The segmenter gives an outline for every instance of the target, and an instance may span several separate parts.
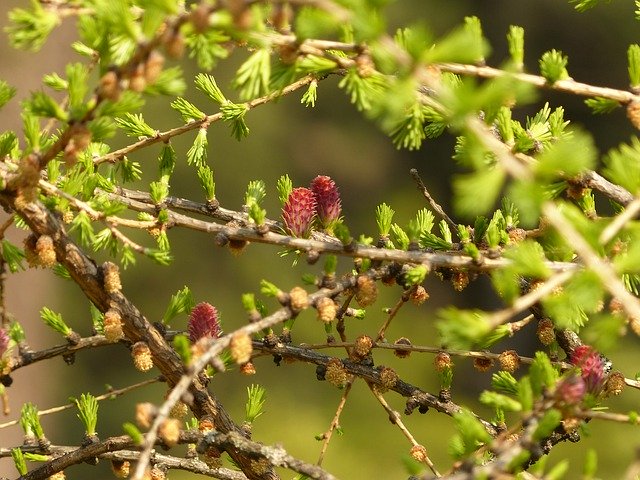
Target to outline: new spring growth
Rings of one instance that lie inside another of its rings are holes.
[[[122,287],[120,276],[119,267],[115,264],[111,262],[105,262],[102,266],[103,279],[105,291],[111,294],[116,293],[121,291]]]
[[[21,412],[20,422],[26,437],[35,437],[40,440],[46,438],[40,422],[37,408],[32,403],[28,402],[23,405]]]
[[[253,383],[251,386],[247,388],[248,399],[245,408],[245,421],[252,424],[258,417],[264,413],[263,407],[266,400],[266,391],[264,387]]]
[[[16,447],[11,450],[11,454],[16,468],[21,475],[26,475],[28,471],[25,459],[23,453],[21,449]]]
[[[253,323],[261,319],[261,315],[257,307],[254,293],[243,293],[242,296],[242,304],[249,317],[249,321]]]
[[[61,315],[52,311],[52,310],[44,306],[40,312],[41,317],[45,324],[47,325],[57,332],[64,336],[70,344],[75,345],[79,343],[81,337],[68,326],[64,321]]]
[[[261,206],[262,201],[266,195],[266,188],[264,182],[261,180],[254,180],[249,183],[245,196],[245,207],[250,217],[256,225],[261,226],[263,225],[266,217],[266,210],[262,209]],[[266,233],[267,230],[262,233]]]
[[[96,435],[96,429],[98,413],[98,402],[96,398],[90,394],[86,394],[82,393],[79,399],[73,399],[79,411],[77,415],[85,427],[86,436],[90,437]]]

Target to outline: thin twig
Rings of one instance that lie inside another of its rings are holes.
[[[599,243],[603,245],[607,244],[610,240],[614,238],[617,233],[625,227],[628,222],[632,220],[640,211],[640,198],[635,198],[631,203],[627,204],[625,210],[615,217],[613,221],[601,232],[599,239]]]
[[[94,160],[95,165],[107,162],[114,162],[133,152],[145,147],[161,142],[165,143],[174,137],[199,128],[205,124],[208,125],[222,120],[222,113],[216,113],[178,127],[162,132],[158,132],[154,137],[147,137],[132,144],[99,157]],[[317,80],[317,76],[309,75],[302,78],[280,90],[247,102],[242,105],[250,109],[266,104],[272,101],[295,91],[307,85],[313,80]]]
[[[339,403],[336,409],[336,411],[328,429],[322,436],[323,442],[317,463],[319,467],[322,463],[332,437],[334,431],[339,427],[340,417],[345,406],[354,381],[358,377],[350,376],[347,381],[345,386]]]
[[[511,306],[499,311],[489,314],[487,318],[488,323],[492,329],[504,323],[514,316],[523,311],[528,309],[566,282],[574,275],[574,271],[568,270],[556,273],[536,288],[521,296],[516,299]]]
[[[506,76],[512,77],[518,80],[535,86],[539,88],[547,88],[553,90],[569,93],[576,95],[590,97],[601,97],[616,101],[625,104],[640,100],[639,96],[627,90],[621,90],[605,87],[600,87],[578,82],[572,79],[560,80],[550,84],[544,77],[525,73],[514,73],[486,66],[480,66],[465,64],[445,63],[437,65],[441,70],[461,75],[475,76],[485,78],[494,78]]]
[[[240,334],[252,335],[266,329],[270,328],[291,318],[294,314],[289,307],[285,307],[256,322],[244,326],[231,333],[210,341],[210,345],[204,354],[197,358],[189,368],[188,372],[183,375],[171,391],[158,411],[153,423],[146,434],[142,453],[132,480],[141,480],[144,471],[149,462],[152,448],[157,438],[159,427],[168,416],[172,408],[187,390],[194,379],[202,370],[228,346],[233,336]],[[313,304],[322,297],[333,297],[344,290],[355,286],[356,278],[350,277],[337,285],[334,289],[322,289],[309,296],[309,304]],[[380,279],[388,269],[383,268],[378,273],[372,275]]]
[[[573,414],[578,418],[587,419],[596,419],[628,424],[632,425],[636,425],[640,424],[640,419],[637,415],[633,416],[625,414],[618,413],[605,411],[591,410],[587,410],[585,411],[580,411]]]
[[[461,407],[450,400],[444,400],[423,390],[416,386],[400,379],[389,389],[403,396],[416,407],[423,406],[451,416],[461,411]],[[267,346],[262,342],[253,342],[254,350],[269,354],[277,354],[283,357],[317,365],[326,365],[336,357],[321,354],[306,346],[301,347],[288,345]],[[374,367],[347,360],[341,360],[347,373],[354,375],[370,383],[383,386],[379,370]],[[485,429],[493,436],[498,434],[496,427],[489,422],[478,417]]]
[[[254,228],[229,226],[197,219],[172,211],[168,211],[169,218],[172,225],[213,234],[221,234],[231,239],[245,240],[250,242],[271,244],[294,250],[299,250],[307,252],[312,250],[321,253],[328,253],[357,258],[366,258],[388,262],[408,263],[429,265],[434,268],[439,267],[458,269],[462,268],[471,271],[488,271],[504,267],[511,264],[510,260],[503,258],[486,258],[480,263],[474,259],[459,252],[448,252],[434,253],[422,251],[408,251],[393,249],[383,249],[359,245],[355,250],[347,249],[338,241],[324,241],[294,237],[272,232],[262,234]],[[114,194],[109,194],[109,198],[116,199],[134,210],[155,214],[156,206]],[[570,262],[545,261],[545,265],[552,271],[577,270],[580,266]]]
[[[418,170],[414,168],[410,169],[410,174],[414,180],[417,184],[419,189],[422,193],[429,203],[434,211],[440,215],[455,232],[457,225],[447,214],[444,210],[433,198],[430,194],[423,181],[419,174]]]
[[[484,351],[471,351],[450,349],[420,345],[409,345],[390,343],[379,343],[377,342],[372,345],[371,349],[396,350],[410,352],[438,354],[442,352],[455,356],[469,358],[479,358],[484,359],[499,360],[501,354]],[[298,347],[313,350],[317,350],[339,348],[352,347],[356,344],[352,342],[346,343],[336,342],[334,343],[312,344],[302,344]],[[574,366],[565,362],[553,362],[553,364],[563,369],[568,369]],[[519,356],[520,363],[531,364],[534,360],[533,358],[524,356]]]
[[[391,408],[375,385],[368,384],[372,393],[385,410],[387,412],[389,420],[399,428],[403,434],[409,441],[413,447],[423,446],[418,443],[413,435],[404,424],[399,413]],[[429,456],[425,454],[424,462],[434,474],[437,478],[441,476]]]
[[[403,294],[388,314],[386,320],[380,328],[373,343],[377,343],[385,338],[385,334],[391,322],[395,317],[398,313],[401,307],[407,303],[409,296],[404,294]]]
[[[155,379],[150,379],[119,389],[113,390],[95,397],[99,401],[120,396],[131,391],[154,383],[162,382],[162,378],[153,378]],[[38,416],[43,416],[78,407],[75,402],[70,402],[72,403],[37,411]],[[1,429],[15,425],[19,423],[19,419],[0,424],[0,429]]]

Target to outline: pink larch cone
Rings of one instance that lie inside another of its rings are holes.
[[[313,192],[309,189],[303,187],[299,187],[292,190],[285,204],[282,209],[282,215],[286,229],[290,234],[296,237],[308,237],[310,233],[316,213],[316,200]]]

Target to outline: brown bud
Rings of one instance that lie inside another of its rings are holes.
[[[184,55],[185,47],[185,40],[183,35],[176,31],[172,31],[166,35],[163,40],[166,53],[172,58],[176,59],[180,58]]]
[[[120,276],[119,267],[115,264],[111,262],[106,262],[102,265],[103,281],[106,292],[111,294],[121,291],[122,287]]]
[[[380,371],[380,376],[381,386],[386,390],[392,389],[396,384],[399,379],[398,374],[392,368],[388,367],[383,367]]]
[[[359,305],[364,308],[374,303],[377,299],[378,292],[376,283],[373,279],[364,275],[357,278],[357,289],[355,298]]]
[[[51,237],[47,235],[41,235],[36,242],[35,249],[38,256],[40,265],[44,267],[49,268],[53,267],[57,262],[55,249],[53,241]]]
[[[90,143],[92,136],[90,131],[84,124],[78,123],[71,126],[69,132],[69,139],[64,149],[63,157],[68,168],[76,164],[78,155],[84,151]]]
[[[622,302],[617,298],[612,298],[609,303],[609,309],[611,313],[615,315],[624,313],[624,310]]]
[[[492,368],[494,364],[493,360],[491,358],[481,357],[475,357],[474,360],[474,368],[479,371],[482,372],[486,372]]]
[[[253,362],[250,361],[245,363],[240,366],[240,373],[244,375],[252,375],[256,374],[255,364],[254,366]]]
[[[439,352],[434,359],[434,365],[437,372],[443,372],[453,366],[453,362],[452,362],[449,354],[445,352]]]
[[[210,6],[203,2],[198,4],[196,8],[193,9],[190,16],[190,20],[195,30],[200,33],[206,31],[209,26],[210,22]]]
[[[519,366],[520,362],[520,358],[515,350],[509,350],[502,352],[499,356],[499,361],[502,369],[510,373],[515,371]]]
[[[203,453],[201,459],[208,467],[213,468],[218,468],[222,466],[221,455],[220,451],[214,447],[210,447]]]
[[[171,447],[175,445],[179,440],[181,421],[175,418],[168,418],[161,423],[158,429],[158,433],[159,437],[163,439],[167,446]]]
[[[408,358],[411,354],[411,350],[397,349],[395,351],[394,349],[394,354],[399,358]],[[405,337],[401,337],[394,342],[394,345],[402,345],[411,346],[411,343],[409,339]]]
[[[37,267],[41,266],[40,259],[36,250],[37,237],[33,233],[24,238],[23,245],[26,260],[29,266],[33,267]]]
[[[367,356],[370,352],[373,345],[373,341],[372,338],[366,335],[362,335],[357,337],[354,343],[354,351],[355,355],[362,358]]]
[[[289,44],[285,44],[277,47],[277,51],[280,57],[280,60],[286,65],[291,65],[295,63],[297,59],[299,54],[299,50],[297,45]]]
[[[561,422],[564,430],[566,431],[564,432],[570,433],[574,431],[580,427],[581,423],[582,423],[580,419],[574,417],[570,417],[565,419]]]
[[[111,460],[111,468],[113,473],[115,477],[120,478],[128,478],[130,471],[130,461],[115,460]]]
[[[137,425],[141,428],[146,429],[150,428],[157,414],[157,407],[151,403],[147,402],[142,403],[138,403],[136,406],[136,410],[135,417]]]
[[[299,287],[293,287],[289,293],[290,303],[291,307],[294,312],[299,312],[309,307],[308,293],[303,288]]]
[[[238,256],[243,252],[245,248],[249,243],[248,241],[244,240],[233,239],[229,239],[229,243],[228,244],[230,251],[233,255],[237,257]]]
[[[215,425],[212,419],[208,417],[204,417],[199,421],[198,425],[198,429],[200,433],[205,434],[210,432],[214,430],[215,429]]]
[[[243,364],[250,361],[252,352],[253,350],[251,337],[245,331],[241,331],[234,334],[231,339],[229,347],[231,355],[235,362],[239,364]]]
[[[142,92],[146,87],[147,83],[145,78],[144,65],[140,63],[136,68],[129,80],[129,87],[132,91],[137,92]]]
[[[117,73],[113,71],[108,71],[101,77],[100,82],[98,89],[99,95],[109,100],[116,101],[119,99],[120,93],[119,79]]]
[[[623,390],[626,385],[624,375],[618,371],[613,371],[609,376],[606,382],[605,389],[605,394],[608,396],[616,396],[620,394]]]
[[[73,221],[74,217],[74,215],[73,211],[69,210],[68,210],[63,213],[62,219],[65,224],[69,224]]]
[[[414,445],[410,450],[410,454],[413,459],[421,463],[424,463],[427,459],[428,457],[426,448],[422,445]]]
[[[178,419],[182,419],[187,416],[189,411],[189,407],[182,401],[177,401],[171,409],[169,415],[172,418]]]
[[[640,336],[640,319],[639,319],[635,317],[631,317],[630,319],[629,317],[629,325],[631,329],[636,335]]]
[[[327,363],[325,377],[326,380],[333,385],[339,388],[343,388],[347,382],[348,378],[347,372],[343,364],[339,359],[333,358]]]
[[[88,147],[91,142],[92,136],[91,132],[87,126],[83,123],[74,123],[70,128],[70,134],[71,138],[74,142],[79,151],[82,151]]]
[[[359,55],[356,58],[356,66],[359,77],[365,78],[369,77],[375,73],[376,71],[375,65],[373,61],[369,55]]]
[[[150,476],[150,480],[164,480],[166,479],[166,475],[165,471],[157,466],[153,466],[149,472]]]
[[[631,101],[627,106],[627,117],[635,128],[640,129],[640,102],[636,101]]]
[[[163,67],[165,62],[164,56],[157,51],[153,49],[150,53],[144,66],[144,73],[147,84],[151,84],[155,83],[162,72]]]
[[[257,459],[251,459],[250,463],[251,469],[254,473],[261,477],[266,476],[270,470],[271,466],[270,462],[264,457]]]
[[[550,319],[543,319],[539,321],[537,328],[537,335],[539,339],[542,344],[547,346],[553,343],[556,338],[553,323]]]
[[[464,271],[455,271],[452,276],[452,284],[455,290],[459,292],[463,290],[468,286],[469,282],[469,276],[468,272]]]
[[[508,235],[510,242],[514,243],[518,243],[523,241],[527,238],[527,234],[525,229],[519,228],[515,227],[517,228],[513,228],[508,231]]]
[[[331,298],[327,297],[324,297],[317,301],[316,306],[318,315],[318,319],[326,323],[329,323],[335,320],[337,312],[337,306]]]
[[[411,291],[410,295],[410,299],[412,303],[418,306],[422,304],[430,298],[429,294],[426,290],[422,285],[418,285]]]
[[[104,314],[103,325],[105,338],[110,342],[113,343],[117,342],[123,338],[124,338],[123,325],[120,313],[116,310],[110,309]]]
[[[142,341],[139,341],[132,346],[132,354],[134,365],[137,369],[143,372],[150,370],[153,366],[153,361],[152,357],[151,352],[146,342]]]

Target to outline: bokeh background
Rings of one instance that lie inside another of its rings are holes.
[[[300,104],[301,92],[250,112],[247,117],[251,135],[237,143],[222,123],[209,129],[209,160],[215,172],[217,196],[225,207],[239,210],[248,181],[262,178],[268,186],[267,211],[272,219],[279,216],[275,185],[278,177],[287,172],[296,186],[305,186],[317,174],[331,175],[341,188],[345,218],[352,232],[376,235],[374,209],[384,201],[396,210],[396,221],[403,225],[425,203],[408,175],[409,168],[418,168],[435,198],[450,212],[450,177],[457,170],[451,159],[454,138],[448,135],[427,143],[417,152],[397,151],[385,135],[363,118],[337,87],[338,78],[329,78],[320,84],[317,107],[309,110]],[[478,15],[493,49],[487,63],[498,66],[507,58],[505,36],[510,24],[525,26],[526,70],[537,73],[537,60],[543,52],[555,47],[569,56],[569,74],[578,81],[626,89],[626,48],[638,40],[639,22],[634,19],[633,1],[615,2],[579,15],[568,2],[553,0],[525,1],[494,0],[488,1],[406,0],[389,4],[389,30],[419,22],[441,35],[461,23],[465,15]],[[239,300],[242,292],[259,292],[259,280],[265,278],[286,290],[300,283],[303,272],[320,272],[321,266],[292,265],[292,256],[280,257],[274,247],[252,244],[238,259],[214,245],[213,239],[200,233],[176,230],[170,233],[175,261],[166,269],[144,259],[123,274],[124,291],[151,321],[160,320],[173,293],[188,284],[197,300],[211,302],[221,311],[224,330],[230,331],[247,321]],[[236,420],[243,419],[247,385],[258,382],[267,388],[266,413],[254,425],[254,438],[267,443],[282,443],[291,454],[315,463],[322,444],[313,437],[327,430],[342,392],[315,379],[315,366],[299,364],[274,365],[270,358],[259,358],[255,377],[244,377],[236,372],[216,376],[210,385]],[[355,384],[341,421],[344,434],[333,438],[323,465],[342,479],[406,477],[401,459],[410,446],[362,382]],[[133,370],[126,349],[118,345],[78,354],[75,365],[67,366],[60,358],[16,371],[9,393],[12,410],[0,423],[17,418],[23,401],[33,401],[41,409],[63,404],[84,392],[103,393],[107,385],[117,388],[154,376]],[[5,299],[9,310],[22,324],[34,350],[60,343],[60,338],[41,323],[38,312],[45,305],[61,313],[72,327],[86,336],[91,328],[87,302],[76,286],[45,271],[28,271],[8,276]],[[17,97],[0,112],[0,131],[20,128],[19,101],[41,86],[42,74],[64,71],[66,63],[79,60],[68,45],[75,39],[74,19],[67,19],[38,54],[11,50],[5,32],[0,30],[0,77],[20,89]],[[453,303],[460,307],[498,308],[499,304],[484,280],[473,282],[463,294],[455,294],[451,286],[430,278],[426,284],[432,298],[421,307],[405,306],[386,335],[390,341],[405,335],[415,344],[437,345],[433,325],[435,309]],[[593,422],[580,445],[563,445],[553,450],[550,464],[569,457],[572,467],[566,478],[579,478],[586,449],[595,447],[599,453],[599,475],[603,478],[619,478],[639,445],[637,431],[630,426]],[[539,94],[537,103],[517,111],[521,121],[548,100],[552,108],[563,104],[568,119],[592,132],[601,153],[636,134],[621,109],[605,117],[591,116],[581,99],[546,91]],[[415,414],[403,419],[442,472],[452,462],[447,453],[447,440],[453,431],[451,419],[437,413]],[[122,424],[132,419],[136,400],[161,401],[165,388],[154,385],[114,401],[101,402],[98,432],[103,437],[122,433]],[[431,356],[414,354],[406,361],[385,352],[376,352],[376,363],[394,366],[404,379],[435,393],[438,387]],[[490,375],[475,372],[466,361],[457,360],[452,400],[490,414],[475,404],[478,393],[490,384]],[[55,444],[78,444],[83,432],[73,410],[42,418],[45,431]],[[397,286],[386,290],[364,320],[348,320],[348,331],[352,338],[363,333],[374,336],[385,317],[382,308],[392,306],[401,294]],[[185,168],[184,156],[193,139],[192,133],[174,141],[181,161],[172,184],[172,194],[196,199],[200,196],[194,171]],[[167,98],[148,100],[144,116],[155,129],[166,129],[181,123],[178,115],[168,108]],[[626,338],[615,350],[605,352],[627,376],[635,375],[638,341]],[[294,342],[322,342],[325,330],[309,311],[298,318],[294,333]],[[229,95],[231,76],[246,54],[238,50],[212,72]],[[131,156],[146,169],[140,189],[156,178],[157,146]],[[111,478],[106,461],[95,467],[73,467],[66,478]],[[616,412],[638,409],[638,392],[630,391],[609,404]],[[17,426],[0,429],[1,446],[20,444],[22,434]],[[27,0],[0,1],[0,27],[7,25],[7,13],[12,7],[29,5]],[[530,331],[519,334],[519,351],[532,351],[536,346]],[[16,477],[10,459],[0,459],[0,476]],[[386,399],[401,412],[405,401],[390,393]],[[202,97],[189,96],[206,112],[215,109]],[[198,72],[193,64],[184,61],[187,82]],[[186,326],[185,315],[171,322],[176,329]],[[189,478],[191,474],[171,472],[171,479]],[[20,242],[21,232],[13,231],[10,238]],[[351,267],[346,260],[341,260],[342,271]],[[127,140],[116,138],[115,148]]]

